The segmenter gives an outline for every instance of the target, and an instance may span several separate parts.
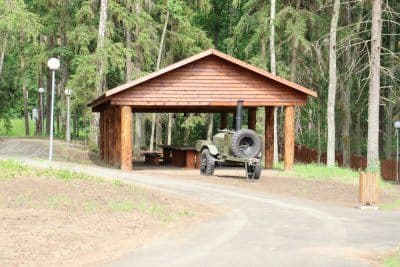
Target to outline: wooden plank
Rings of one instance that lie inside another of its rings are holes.
[[[164,106],[168,108],[175,107],[197,107],[195,106],[206,107],[209,111],[216,107],[224,107],[235,108],[237,101],[213,101],[203,100],[205,101],[147,101],[125,100],[112,100],[112,105],[124,105],[135,106],[135,110],[139,110],[139,106],[153,106],[157,112],[163,112],[162,107]],[[281,101],[272,100],[266,101],[259,101],[255,102],[246,100],[245,107],[257,107],[265,105],[263,104],[268,104],[268,106],[287,106],[291,105],[298,106],[305,105],[307,100],[301,101],[287,101],[289,100]]]
[[[186,153],[186,166],[184,167],[189,168],[196,168],[196,153],[198,153],[194,150],[189,150],[185,151]]]
[[[115,148],[115,163],[118,165],[122,164],[121,163],[121,136],[120,138],[121,132],[121,113],[120,106],[115,106],[114,111],[114,121],[115,119],[114,128]]]
[[[227,129],[228,125],[228,114],[227,112],[223,112],[219,115],[221,115],[220,124],[220,129]]]
[[[256,123],[257,121],[256,116],[257,112],[257,108],[249,108],[248,111],[248,129],[251,129],[255,131],[256,129]]]
[[[295,138],[294,125],[294,107],[292,106],[286,106],[285,109],[284,130],[284,169],[287,170],[291,170],[293,169],[294,159],[294,142]]]
[[[109,154],[109,115],[110,113],[108,108],[104,110],[104,136],[103,140],[104,144],[104,162],[108,164]]]
[[[121,116],[121,170],[126,171],[132,170],[132,156],[133,140],[132,129],[133,121],[133,117],[132,110],[130,106],[123,106],[120,108]]]
[[[268,169],[272,169],[273,167],[274,144],[274,107],[268,106],[269,107],[265,107],[265,144],[264,142],[265,147],[264,152],[265,168]]]
[[[109,123],[109,131],[108,129],[109,137],[109,144],[108,142],[109,147],[108,152],[109,150],[109,155],[108,162],[110,166],[116,165],[115,164],[115,138],[114,134],[115,128],[115,116],[114,112],[115,108],[113,106],[109,106],[109,117],[108,115]]]

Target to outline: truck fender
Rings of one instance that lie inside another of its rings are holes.
[[[209,150],[211,155],[215,156],[219,154],[217,147],[214,145],[208,144],[210,145],[205,145],[202,149],[202,150],[206,148]]]

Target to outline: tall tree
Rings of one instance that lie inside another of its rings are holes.
[[[367,157],[367,169],[371,172],[380,172],[379,149],[379,112],[380,90],[380,73],[381,35],[382,23],[381,19],[382,7],[382,0],[373,0],[372,11],[371,40],[370,70],[369,90],[368,111],[368,134]]]
[[[335,165],[335,110],[336,96],[337,74],[336,65],[336,42],[338,21],[339,17],[340,5],[340,0],[335,0],[332,12],[331,26],[330,28],[329,51],[329,85],[328,90],[327,113],[328,139],[327,142],[327,166],[331,167]]]

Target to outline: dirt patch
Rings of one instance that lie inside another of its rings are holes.
[[[108,262],[119,257],[154,238],[180,232],[196,222],[214,214],[209,208],[195,203],[184,201],[163,193],[121,183],[117,181],[113,183],[101,181],[69,180],[64,181],[59,179],[38,177],[33,175],[4,180],[0,180],[0,235],[3,239],[0,243],[0,262],[2,266],[30,265],[37,266],[44,265],[85,266]]]
[[[341,206],[350,207],[355,207],[360,204],[358,202],[359,192],[358,183],[344,183],[330,179],[325,180],[321,179],[313,179],[289,177],[281,176],[280,171],[274,170],[263,170],[261,179],[256,181],[248,182],[245,178],[243,168],[216,168],[214,176],[209,177],[199,175],[199,170],[177,169],[176,168],[160,167],[151,169],[147,167],[143,167],[141,172],[157,174],[158,173],[174,178],[201,181],[231,186],[236,186],[258,191],[305,199]],[[380,188],[379,197],[380,204],[390,203],[400,198],[400,186],[395,185],[391,188]],[[139,163],[137,168],[140,169],[141,164]]]

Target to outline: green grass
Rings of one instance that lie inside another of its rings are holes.
[[[24,119],[11,119],[11,128],[9,132],[7,132],[7,131],[4,124],[0,122],[0,136],[6,136],[21,137],[25,136],[25,124]],[[35,121],[30,119],[29,124],[29,135],[33,137],[35,130]]]
[[[346,183],[353,183],[358,181],[359,176],[358,172],[350,169],[334,166],[336,167],[327,167],[324,165],[318,164],[312,163],[314,164],[303,164],[299,163],[294,165],[293,171],[282,171],[281,174],[283,176],[289,176],[310,179],[318,179],[333,180],[337,180]],[[283,170],[283,163],[280,162],[275,168]]]
[[[25,165],[17,161],[13,160],[0,160],[0,180],[6,180],[15,178],[17,175],[26,174],[30,172],[29,168]]]
[[[400,252],[399,250],[396,254],[385,258],[383,264],[384,267],[399,267],[400,265]]]
[[[379,205],[379,206],[381,210],[385,210],[389,211],[392,210],[396,210],[400,209],[400,199],[397,199],[392,202],[386,203]]]

